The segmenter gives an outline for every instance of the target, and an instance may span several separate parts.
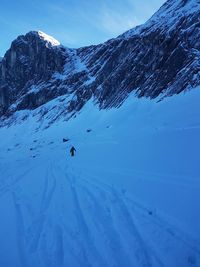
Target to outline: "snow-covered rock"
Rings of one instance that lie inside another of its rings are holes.
[[[46,41],[48,43],[53,46],[59,46],[60,44],[60,42],[53,37],[48,35],[41,31],[39,31],[35,33],[38,34],[41,38],[42,39]]]
[[[159,28],[159,30],[162,30],[164,34],[167,31],[170,35],[170,32],[177,31],[180,26],[184,20],[185,23],[181,26],[185,26],[190,23],[190,25],[194,16],[198,17],[200,6],[200,1],[198,0],[180,0],[172,1],[174,0],[169,0],[164,3],[164,4],[147,22],[142,25],[128,31],[121,35],[120,37],[128,38],[134,35],[138,35],[139,34],[143,35],[147,34],[148,31],[154,31]],[[187,22],[187,17],[191,17],[189,18]],[[198,20],[196,17],[197,21],[198,23]]]
[[[37,84],[45,83],[46,85],[49,80],[54,72],[60,72],[62,71],[66,56],[65,55],[65,49],[59,45],[59,43],[51,37],[49,37],[41,32],[32,31],[34,32],[30,32],[24,36],[20,36],[11,44],[11,48],[7,52],[4,57],[1,64],[0,79],[0,102],[6,110],[10,105],[19,100],[20,96],[25,96],[31,87],[33,85],[37,86]],[[34,104],[35,100],[30,95],[26,99],[22,97],[22,100],[20,108],[32,108],[37,104]],[[45,102],[48,101],[48,95],[46,92],[45,97]],[[39,106],[42,102],[38,101]]]

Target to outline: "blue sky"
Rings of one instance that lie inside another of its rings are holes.
[[[0,56],[3,56],[5,52],[10,46],[11,42],[19,35],[24,34],[32,30],[40,30],[48,34],[53,36],[57,39],[64,45],[71,47],[79,47],[87,45],[100,43],[112,38],[137,25],[145,22],[165,1],[165,0],[108,0],[24,0],[0,0],[0,9],[1,13],[0,20],[0,32],[1,36],[0,45]]]

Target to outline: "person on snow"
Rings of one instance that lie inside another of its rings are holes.
[[[75,150],[74,146],[72,146],[70,150],[70,153],[72,157],[75,155],[76,148]]]

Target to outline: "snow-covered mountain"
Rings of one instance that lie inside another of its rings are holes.
[[[200,51],[200,0],[190,0],[186,1],[178,0],[168,0],[149,21],[143,25],[131,30],[124,34],[103,44],[75,49],[69,49],[63,46],[56,40],[41,32],[30,32],[24,36],[20,36],[14,41],[1,62],[0,81],[0,92],[1,114],[9,115],[17,110],[28,109],[33,109],[61,95],[71,96],[71,100],[65,108],[70,113],[81,109],[86,102],[93,96],[101,108],[105,108],[120,105],[133,90],[138,97],[144,96],[153,98],[171,95],[196,87],[200,84]]]
[[[103,44],[76,49],[66,48],[53,38],[40,31],[33,31],[16,38],[0,63],[0,214],[0,267],[170,267],[200,267],[200,169],[199,165],[200,137],[200,17],[200,1],[196,0],[170,0],[145,24],[129,31]],[[70,157],[70,149],[73,145],[76,149],[75,157]]]
[[[0,129],[0,212],[1,216],[0,231],[0,267],[69,267],[108,267],[112,266],[125,267],[169,267],[200,267],[200,169],[199,165],[200,137],[200,87],[185,94],[176,95],[160,102],[156,100],[139,99],[131,95],[119,109],[100,110],[90,100],[77,115],[66,122],[62,117],[48,128],[48,117],[54,117],[57,110],[49,107],[49,112],[41,118],[41,107],[33,111],[19,111],[20,122]],[[76,149],[75,157],[70,157],[69,149],[73,145]],[[57,104],[53,99],[50,106],[54,108]],[[63,143],[63,138],[68,141]]]

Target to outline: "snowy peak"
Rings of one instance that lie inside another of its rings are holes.
[[[181,12],[185,12],[189,13],[194,12],[195,8],[197,11],[198,5],[199,7],[200,1],[198,0],[175,0],[177,1],[171,0],[166,1],[163,5],[154,16],[159,13],[163,13],[164,11],[168,11],[172,12],[177,11]]]
[[[157,27],[159,25],[161,26],[162,24],[169,27],[173,26],[173,23],[175,23],[179,21],[181,17],[188,17],[197,13],[199,13],[200,9],[200,0],[182,0],[174,1],[170,0],[165,3],[155,14],[147,23],[156,23]]]
[[[42,40],[43,40],[52,46],[59,46],[60,44],[60,42],[53,37],[49,35],[48,35],[45,33],[41,31],[32,31],[28,34],[32,34],[37,36]]]
[[[140,34],[144,35],[148,33],[159,29],[163,32],[164,31],[170,32],[174,30],[177,30],[177,26],[181,22],[185,22],[185,24],[189,24],[186,26],[191,26],[191,25],[193,21],[198,22],[195,20],[199,20],[200,16],[200,0],[167,0],[169,1],[165,2],[161,8],[144,24],[135,28],[131,29],[118,37],[128,38],[132,36]]]
[[[65,61],[65,48],[61,47],[59,42],[52,37],[47,35],[40,31],[32,31],[24,35],[22,35],[13,41],[10,48],[6,53],[3,59],[0,63],[0,113],[12,103],[19,100],[19,96],[24,95],[28,92],[30,88],[39,82],[47,82],[51,77],[54,72],[62,72]],[[33,107],[35,102],[31,99],[32,100],[25,103],[23,101],[23,107]],[[40,97],[40,104],[42,103]],[[3,107],[1,110],[1,104]]]
[[[41,44],[42,44],[48,48],[53,48],[60,47],[60,42],[51,36],[41,31],[31,31],[27,33],[27,34],[19,36],[14,42],[18,44],[23,43],[28,43],[32,45],[40,43]]]
[[[191,10],[192,12],[192,8],[196,8],[200,3],[200,1],[198,0],[175,0],[177,1],[172,0],[168,0],[163,6],[164,7],[168,7],[172,9],[172,8],[181,9],[187,9],[189,13]]]

